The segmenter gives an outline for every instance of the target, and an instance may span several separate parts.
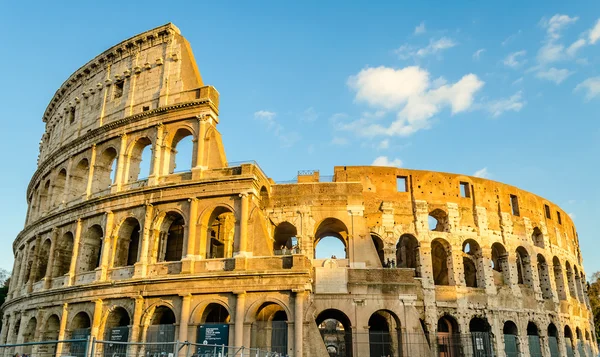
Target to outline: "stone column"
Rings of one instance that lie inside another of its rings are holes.
[[[162,151],[163,147],[164,125],[161,123],[156,126],[156,133],[155,140],[154,144],[152,148],[152,156],[151,165],[152,169],[148,178],[148,185],[150,186],[157,185],[159,177],[162,175],[161,169]]]
[[[247,248],[248,222],[249,213],[248,210],[248,193],[239,193],[240,200],[240,204],[239,227],[239,235],[238,248],[234,255],[246,256],[248,255]]]
[[[237,295],[236,302],[235,310],[234,341],[234,346],[239,348],[239,347],[243,346],[244,336],[243,332],[244,328],[244,317],[245,307],[246,291],[234,291],[233,294]]]
[[[7,343],[8,331],[10,329],[10,325],[11,315],[9,314],[4,314],[2,320],[2,327],[0,335],[0,344],[5,344]]]
[[[27,292],[31,294],[34,281],[34,277],[37,269],[37,265],[39,261],[39,254],[41,243],[41,235],[37,235],[36,237],[35,244],[35,250],[34,255],[32,261],[32,265],[30,271],[29,278],[28,276]]]
[[[82,225],[82,220],[78,218],[76,225],[72,254],[68,276],[69,276],[67,283],[68,287],[69,286],[73,285],[75,281],[76,270],[78,257],[79,252],[81,243]]]
[[[21,291],[23,286],[26,282],[27,277],[26,276],[25,277],[30,258],[30,243],[26,243],[24,247],[22,263],[21,262],[22,266],[20,272],[19,271],[18,283],[16,287],[19,291],[20,292]]]
[[[52,279],[52,275],[54,263],[56,243],[58,238],[58,228],[53,228],[52,232],[52,236],[50,249],[48,259],[47,266],[44,279],[44,288],[47,289],[51,288]]]
[[[63,305],[60,323],[60,327],[58,336],[58,340],[64,340],[67,327],[68,315],[68,305],[69,304],[65,303]],[[62,350],[64,347],[64,343],[60,343],[56,345],[56,351],[55,355],[57,356],[61,356],[62,354]]]
[[[150,245],[152,230],[153,206],[150,204],[146,204],[146,208],[143,226],[142,235],[140,255],[139,261],[134,264],[134,277],[142,277],[146,276],[148,261],[148,256],[150,249]]]
[[[496,295],[496,289],[494,281],[493,269],[491,267],[491,259],[492,253],[490,248],[481,248],[482,252],[482,265],[477,266],[478,271],[478,275],[482,273],[483,279],[478,279],[478,284],[482,280],[485,282],[485,288],[488,295]]]
[[[12,299],[16,288],[18,288],[18,282],[20,275],[20,271],[23,265],[23,257],[24,253],[17,249],[17,253],[15,254],[12,273],[11,276],[15,278],[10,278],[10,281],[7,299],[8,300]]]
[[[99,338],[98,337],[102,317],[103,303],[104,302],[100,299],[94,301],[95,304],[94,308],[93,319],[91,329],[91,337]]]
[[[93,187],[95,162],[96,160],[96,146],[97,145],[93,144],[91,150],[90,160],[89,164],[88,175],[87,185],[85,193],[85,199],[89,198],[92,192]]]
[[[141,296],[137,296],[133,298],[135,303],[134,304],[134,309],[132,325],[131,331],[130,342],[143,342],[140,335],[140,330],[142,327],[142,323],[141,319],[143,314],[144,302],[144,298]]]
[[[179,341],[182,342],[188,341],[188,328],[190,316],[190,309],[192,294],[187,294],[185,295],[181,295],[182,302],[179,329]]]
[[[113,229],[114,215],[115,214],[111,211],[106,212],[105,227],[105,231],[101,249],[102,249],[100,266],[97,271],[96,280],[101,281],[105,281],[108,276],[109,259],[111,254],[112,249],[111,248],[112,242],[115,237],[112,237]]]
[[[128,157],[126,154],[128,137],[127,134],[121,134],[120,137],[120,146],[117,161],[117,166],[116,170],[115,177],[111,192],[117,192],[121,191],[122,186],[127,182],[126,172],[127,166],[126,162]]]
[[[294,357],[302,357],[303,355],[303,305],[306,293],[303,289],[296,291],[294,310]]]
[[[67,173],[65,181],[65,185],[63,191],[63,195],[62,200],[65,204],[69,201],[70,197],[71,189],[71,177],[70,173],[72,172],[73,161],[73,157],[71,156],[68,161],[67,166]],[[61,206],[62,207],[65,205]]]
[[[182,263],[182,273],[194,273],[194,262],[196,259],[196,247],[195,245],[197,240],[196,233],[196,224],[198,212],[198,198],[192,198],[188,199],[189,205],[189,220],[186,226],[187,229],[186,240],[184,243],[184,249]]]

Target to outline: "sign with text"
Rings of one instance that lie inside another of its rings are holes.
[[[198,328],[197,339],[197,343],[199,344],[197,352],[201,356],[204,354],[212,354],[215,350],[215,345],[218,346],[228,345],[229,333],[229,324],[201,324]],[[220,346],[216,348],[220,353]]]

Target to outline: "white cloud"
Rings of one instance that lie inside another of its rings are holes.
[[[277,114],[274,112],[266,110],[261,110],[254,113],[254,118],[266,124],[268,130],[272,132],[279,141],[281,146],[285,148],[290,147],[300,140],[300,135],[295,132],[290,132],[286,131],[284,127],[275,119]]]
[[[394,52],[402,59],[407,59],[412,57],[417,58],[422,58],[430,55],[434,55],[439,53],[444,50],[451,48],[457,45],[455,41],[451,39],[446,37],[441,38],[436,40],[430,38],[430,42],[428,46],[421,48],[416,48],[412,46],[408,45],[403,45]]]
[[[304,111],[301,116],[301,120],[304,121],[309,122],[313,122],[317,120],[319,116],[319,115],[315,110],[313,107],[310,107],[305,110]]]
[[[390,136],[408,136],[419,130],[430,128],[430,119],[445,107],[450,107],[452,115],[469,109],[473,103],[474,96],[485,84],[474,74],[465,75],[458,82],[451,84],[443,84],[439,81],[431,82],[429,73],[420,67],[414,66],[397,69],[381,66],[376,68],[367,68],[362,70],[357,74],[349,78],[348,85],[356,91],[356,101],[364,102],[375,108],[383,108],[387,111],[393,111],[397,113],[396,118],[388,127],[374,122],[373,118],[364,116],[357,120],[347,123],[338,123],[338,128],[342,130],[351,130],[360,135],[367,136],[385,135]],[[434,82],[440,87],[433,86]]]
[[[599,18],[595,25],[589,32],[589,40],[590,44],[595,44],[600,38],[600,20]]]
[[[486,50],[482,48],[483,49],[479,49],[473,53],[473,57],[475,60],[479,60],[481,56]]]
[[[503,114],[504,112],[509,111],[519,112],[523,108],[526,103],[522,98],[522,91],[520,91],[508,98],[491,101],[484,104],[484,108],[494,117],[497,117]]]
[[[568,213],[569,217],[573,220],[577,219],[576,218],[576,214],[574,213]]]
[[[523,77],[521,77],[512,82],[512,85],[517,85],[523,83]]]
[[[505,65],[509,67],[514,68],[518,67],[522,65],[527,61],[525,60],[521,61],[520,62],[518,58],[526,55],[526,51],[525,50],[521,50],[521,51],[514,52],[509,54],[503,61],[504,65]]]
[[[426,32],[425,24],[426,23],[422,22],[416,27],[415,28],[414,33],[415,35],[422,34]]]
[[[536,77],[542,79],[548,80],[553,82],[559,84],[565,80],[569,76],[573,73],[566,69],[558,69],[553,67],[546,70],[541,70],[536,73]]]
[[[586,41],[583,39],[579,39],[577,40],[567,48],[566,52],[569,57],[575,57],[577,51],[586,45]]]
[[[375,159],[371,165],[374,166],[384,166],[397,167],[401,167],[403,162],[399,159],[395,158],[396,159],[391,160],[386,156],[380,156]]]
[[[377,147],[379,149],[388,149],[390,144],[388,139],[383,139],[385,140],[380,141]]]
[[[582,90],[587,92],[585,96],[586,100],[590,100],[600,96],[600,76],[596,77],[592,77],[585,80],[579,84],[575,87],[575,91],[580,91]]]
[[[503,41],[501,43],[502,46],[505,46],[513,41],[519,36],[521,35],[522,31],[523,30],[518,30],[518,32],[514,34],[513,34],[508,37]]]
[[[578,19],[578,17],[570,17],[567,15],[559,14],[555,14],[552,18],[548,19],[542,19],[541,24],[546,30],[547,34],[550,39],[557,39],[561,37],[560,32],[571,24],[575,23]]]
[[[348,144],[348,140],[346,138],[334,136],[331,141],[332,146],[333,145],[340,146],[344,146]]]
[[[489,171],[488,173],[487,167],[485,167],[481,169],[476,171],[473,175],[473,176],[481,178],[489,178],[490,176]]]

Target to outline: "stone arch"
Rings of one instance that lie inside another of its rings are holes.
[[[416,276],[420,276],[420,256],[419,248],[420,250],[420,245],[418,241],[413,235],[409,234],[404,234],[400,236],[400,237],[396,245],[396,260],[398,268],[404,268],[415,269]]]
[[[157,261],[161,262],[178,261],[182,259],[185,227],[185,220],[182,214],[174,210],[170,210],[161,216],[159,227],[159,235],[157,251]]]
[[[517,357],[521,356],[520,351],[520,346],[518,336],[518,330],[517,325],[512,321],[508,320],[503,324],[503,329],[504,345],[505,355],[508,357]]]
[[[42,280],[45,276],[48,266],[49,259],[50,255],[51,245],[51,239],[47,238],[42,244],[39,251],[34,279],[34,283],[35,282]]]
[[[89,162],[87,158],[82,158],[75,166],[71,171],[69,181],[69,190],[71,194],[70,201],[81,197],[86,193],[87,187],[88,178],[89,170]]]
[[[383,241],[379,235],[375,233],[371,233],[371,241],[374,247],[382,267],[388,267],[395,266],[397,260],[394,260],[394,262],[386,263],[385,258],[385,253],[384,249],[385,245]]]
[[[53,191],[52,193],[53,197],[52,200],[53,206],[57,206],[63,203],[64,199],[65,188],[67,175],[67,172],[65,168],[62,168],[58,173],[54,181]]]
[[[548,326],[547,331],[548,340],[548,344],[550,349],[550,357],[559,357],[559,352],[558,343],[559,335],[558,330],[555,324],[551,322]]]
[[[166,151],[166,161],[168,164],[168,174],[171,174],[175,172],[189,171],[192,166],[192,155],[190,155],[190,160],[189,165],[184,164],[183,160],[177,158],[178,154],[178,150],[177,148],[182,141],[185,142],[189,140],[195,141],[196,139],[195,131],[191,127],[185,126],[179,126],[174,132],[173,136],[167,139],[167,148],[170,148],[170,150]],[[179,167],[176,165],[179,164]]]
[[[399,319],[396,314],[388,310],[378,310],[371,315],[368,321],[369,331],[369,338],[370,356],[397,356],[400,349],[401,336],[400,335],[401,328]]]
[[[571,267],[569,261],[566,261],[565,264],[567,280],[569,288],[570,296],[573,298],[577,299],[577,293],[575,285],[575,281]]]
[[[541,228],[536,227],[533,229],[532,236],[532,241],[534,245],[538,247],[543,248],[545,247],[544,242],[544,237],[540,229]]]
[[[114,257],[113,266],[115,267],[130,266],[134,264],[138,261],[140,244],[141,230],[140,222],[134,217],[126,217],[119,226],[115,252],[114,253]]]
[[[59,277],[65,275],[69,273],[72,257],[74,238],[72,232],[66,232],[59,238],[56,244],[54,255],[54,263],[52,277]]]
[[[317,225],[314,236],[314,244],[315,250],[314,254],[315,258],[320,259],[329,258],[330,252],[334,252],[333,257],[339,259],[348,259],[348,230],[346,225],[340,220],[336,218],[329,217],[321,221],[319,225]],[[329,245],[334,246],[337,242],[338,248],[334,250],[322,249]],[[341,254],[341,246],[338,245],[340,241],[343,245],[343,257],[337,257],[338,253]]]
[[[492,258],[491,260],[494,278],[494,282],[496,286],[506,285],[510,284],[510,266],[507,252],[504,246],[500,242],[496,242],[492,244],[491,250]]]
[[[315,320],[322,337],[324,343],[329,355],[352,357],[353,353],[353,347],[352,339],[353,335],[352,330],[353,325],[347,315],[341,311],[336,309],[325,309],[318,314]]]
[[[25,343],[30,342],[34,342],[35,338],[35,333],[37,329],[37,321],[36,317],[31,317],[28,321],[22,336],[24,344]]]
[[[537,254],[537,260],[538,276],[540,288],[544,299],[552,299],[552,291],[550,282],[549,269],[546,260],[542,254]]]
[[[60,327],[60,317],[56,314],[51,314],[46,320],[43,328],[41,341],[49,341],[58,340],[59,333]]]
[[[503,326],[503,334],[505,335],[509,334],[510,335],[518,336],[518,328],[516,324],[512,321],[510,320],[506,320]]]
[[[472,239],[468,239],[463,242],[462,259],[463,259],[464,277],[466,286],[475,288],[480,287],[485,287],[484,263],[482,249],[476,241]]]
[[[461,342],[460,338],[456,338],[460,332],[459,325],[455,318],[448,314],[444,314],[438,319],[437,326],[437,342],[439,354],[440,357],[446,357],[459,356],[461,349]]]
[[[447,212],[443,210],[438,208],[433,210],[429,214],[428,222],[430,231],[445,232],[450,232],[449,225],[449,221]]]
[[[575,264],[573,265],[575,280],[575,289],[577,294],[576,297],[580,302],[584,302],[583,293],[583,288],[581,282],[581,278],[579,274],[577,266]]]
[[[88,228],[82,239],[82,245],[78,259],[78,273],[82,273],[92,271],[101,265],[102,248],[104,241],[104,233],[102,227],[98,223]]]
[[[571,328],[567,325],[565,325],[564,329],[565,347],[567,351],[567,355],[570,356],[574,356],[573,351],[575,347],[575,341]]]
[[[114,331],[118,332],[121,336],[125,333],[128,335],[121,340],[129,341],[131,336],[130,335],[132,317],[128,310],[121,306],[112,306],[107,312],[104,317],[103,327],[104,335],[104,340],[109,340]]]
[[[531,264],[531,259],[529,254],[526,249],[520,246],[516,250],[516,260],[517,270],[518,284],[522,284],[527,286],[533,289],[533,280]]]
[[[204,308],[202,314],[200,318],[200,323],[204,324],[205,323],[230,323],[231,317],[229,309],[225,306],[219,303],[211,302]]]
[[[445,240],[441,238],[435,238],[431,244],[431,251],[433,278],[435,285],[454,285],[454,281],[452,271],[452,250],[450,244]]]
[[[78,339],[87,337],[90,333],[91,329],[91,319],[88,313],[84,311],[80,311],[71,318],[68,326],[67,337],[69,339],[74,338]]]
[[[529,350],[529,354],[532,356],[542,356],[541,348],[540,335],[540,331],[537,325],[533,321],[529,321],[527,327],[527,331]]]
[[[230,205],[220,204],[205,210],[201,217],[201,234],[205,237],[206,251],[206,259],[212,259],[230,258],[233,256],[236,225],[236,220],[234,210]]]
[[[143,136],[135,140],[128,151],[127,176],[127,182],[134,182],[140,179],[144,179],[151,175],[152,167],[152,152],[153,142],[149,137]],[[142,173],[142,164],[146,165],[145,160],[147,160],[148,168]]]
[[[35,255],[36,249],[36,247],[37,246],[33,245],[29,248],[29,252],[27,256],[27,262],[25,268],[24,283],[26,283],[32,278],[31,276],[31,272],[33,268],[36,261]]]
[[[562,266],[558,257],[554,255],[553,260],[553,270],[555,281],[558,298],[561,300],[566,300],[567,298],[564,279]]]
[[[270,206],[270,198],[269,193],[266,187],[264,186],[262,186],[259,193],[260,201],[260,207],[261,209],[265,209]]]
[[[469,321],[469,330],[471,333],[474,332],[489,332],[491,331],[491,327],[488,321],[485,317],[475,316]]]
[[[51,207],[51,205],[52,207],[50,193],[51,195],[51,184],[50,180],[46,180],[40,192],[39,201],[40,199],[40,204],[39,208],[41,213],[48,211]]]
[[[116,171],[116,162],[118,154],[117,150],[113,147],[109,145],[97,158],[94,167],[93,190],[95,192],[103,191],[110,188],[114,182]]]
[[[297,235],[297,231],[296,227],[289,222],[285,221],[279,224],[275,227],[274,234],[273,251],[275,255],[283,255],[292,254],[294,246],[296,249],[298,245]]]
[[[204,299],[199,303],[191,310],[190,317],[190,324],[194,324],[196,325],[201,324],[205,322],[205,318],[210,312],[208,309],[209,305],[220,305],[226,310],[228,314],[231,314],[232,309],[227,299],[223,297],[219,296],[220,297],[215,297]]]
[[[251,348],[257,348],[264,349],[283,354],[288,354],[288,333],[287,329],[288,323],[291,319],[284,305],[267,300],[261,303],[256,310],[254,307],[255,314],[252,318],[251,337]]]

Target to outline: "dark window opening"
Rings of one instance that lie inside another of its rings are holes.
[[[398,176],[396,181],[397,183],[397,192],[407,192],[407,182],[406,177],[402,176]]]
[[[115,99],[119,98],[123,96],[124,82],[125,81],[119,81],[115,83],[114,88],[114,97]]]
[[[69,112],[69,123],[72,124],[74,123],[75,119],[75,115],[76,111],[75,107],[71,107],[70,111]]]
[[[544,206],[545,214],[547,219],[551,219],[551,215],[550,208],[549,206],[545,204]]]
[[[150,106],[143,106],[143,112],[149,111],[150,110]]]
[[[510,195],[510,200],[512,212],[513,215],[518,216],[520,215],[519,211],[518,198],[516,195]]]
[[[461,197],[470,198],[471,196],[470,190],[470,186],[468,182],[460,182],[460,193]]]
[[[561,215],[559,211],[555,212],[557,213],[557,219],[558,223],[562,225]]]

